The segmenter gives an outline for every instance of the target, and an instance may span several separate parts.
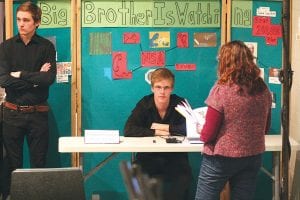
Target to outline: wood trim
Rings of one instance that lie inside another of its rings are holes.
[[[227,4],[227,0],[222,0],[221,10],[222,9],[221,13],[222,11],[221,16],[221,45],[225,44],[226,42],[226,31],[227,33],[226,28],[227,14],[227,10],[226,8]]]
[[[222,0],[222,5],[221,24],[221,45],[222,45],[230,41],[231,41],[231,7],[231,1],[233,0]]]
[[[231,24],[231,14],[232,4],[232,0],[227,0],[226,11],[227,14],[226,19],[227,23],[226,24],[226,42],[232,41],[231,40],[231,27],[232,29]]]
[[[71,0],[71,8],[72,12],[71,25],[71,49],[73,49],[72,54],[72,63],[71,98],[71,124],[72,136],[81,136],[82,132],[81,127],[82,127],[81,122],[82,111],[81,106],[81,0]],[[72,153],[72,166],[79,167],[80,161],[79,153]]]
[[[80,44],[77,40],[78,29],[77,25],[78,25],[77,21],[78,19],[77,0],[71,0],[71,56],[72,68],[71,89],[71,134],[72,136],[76,136],[80,135],[77,129],[78,117],[78,109],[77,107],[78,97],[80,97],[77,92],[77,68],[78,64],[77,51],[78,47]],[[72,153],[72,159],[71,157],[73,167],[79,167],[80,163],[79,157],[79,153]]]
[[[82,135],[82,123],[81,116],[82,118],[82,113],[81,94],[82,96],[81,83],[81,0],[77,0],[77,39],[76,37],[77,43],[77,53],[76,51],[77,57],[77,61],[76,70],[77,70],[76,74],[76,78],[77,82],[76,81],[77,89],[77,128],[76,126],[78,135]]]
[[[5,3],[5,30],[6,34],[5,35],[5,39],[11,38],[13,35],[13,0],[5,0],[4,5]]]

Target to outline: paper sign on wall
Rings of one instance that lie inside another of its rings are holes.
[[[175,67],[176,70],[181,71],[192,71],[196,70],[196,64],[176,64]]]
[[[252,32],[253,36],[261,36],[266,38],[266,44],[271,45],[277,45],[277,40],[282,37],[282,29],[281,25],[277,25],[271,24],[271,19],[272,18],[268,17],[255,16],[253,22],[253,28]]]
[[[164,67],[165,65],[165,52],[163,51],[143,51],[141,55],[141,66],[144,67]]]
[[[136,32],[127,32],[123,34],[123,43],[126,44],[136,44],[140,43],[140,33]]]
[[[180,48],[188,48],[189,46],[189,37],[188,32],[181,32],[177,33],[177,47]]]
[[[113,79],[131,79],[132,77],[132,72],[128,71],[127,68],[127,53],[125,52],[113,52],[112,55],[113,60],[112,61],[112,71]]]

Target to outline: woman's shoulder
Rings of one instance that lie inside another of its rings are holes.
[[[236,87],[233,85],[225,84],[215,83],[211,89],[210,92],[211,95],[221,95],[228,94],[228,91],[230,91]]]

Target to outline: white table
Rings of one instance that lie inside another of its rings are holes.
[[[126,137],[120,136],[120,144],[84,144],[84,137],[59,137],[59,153],[72,153],[76,152],[80,153],[80,164],[82,168],[83,153],[89,153],[93,152],[97,153],[104,152],[111,152],[113,153],[101,162],[85,176],[85,180],[88,178],[99,169],[114,157],[117,153],[124,152],[192,152],[202,152],[203,144],[191,144],[185,139],[180,143],[166,143],[165,139],[160,137]],[[280,194],[280,153],[282,150],[282,135],[266,135],[265,138],[266,151],[272,152],[273,156],[273,173],[268,172],[266,169],[262,168],[265,173],[273,179],[274,183],[274,189],[273,200],[279,200]],[[291,137],[290,140],[292,150],[300,150],[300,145],[294,140]],[[178,137],[179,140],[184,138]]]

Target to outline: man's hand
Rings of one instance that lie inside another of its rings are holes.
[[[152,129],[165,131],[169,132],[169,124],[164,124],[156,123],[152,123],[151,128]]]
[[[167,131],[165,131],[156,129],[155,132],[155,136],[168,136],[171,134]]]
[[[169,124],[168,124],[152,123],[151,128],[152,129],[156,130],[155,131],[155,136],[168,136],[170,135],[169,128]]]
[[[40,70],[40,72],[46,72],[51,68],[51,64],[50,63],[47,63],[43,64]]]
[[[16,71],[18,72],[11,72],[10,75],[16,78],[20,78],[21,74],[21,71]]]

